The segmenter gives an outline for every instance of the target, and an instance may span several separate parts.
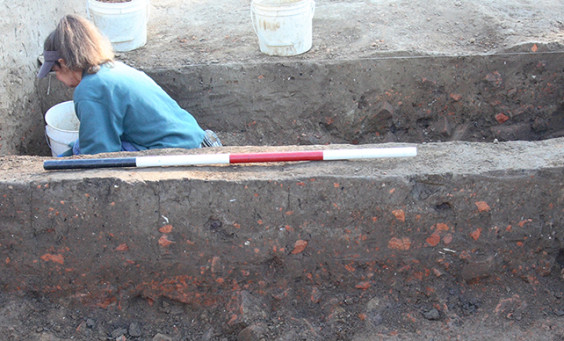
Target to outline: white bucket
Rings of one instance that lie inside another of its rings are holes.
[[[47,140],[52,152],[52,156],[55,157],[64,153],[70,149],[69,144],[77,140],[79,135],[79,121],[75,113],[74,105],[73,101],[67,101],[58,104],[52,107],[46,112],[45,116],[46,128],[45,126]]]
[[[115,51],[130,51],[145,45],[147,41],[147,23],[149,14],[150,0],[132,0],[127,2],[117,3],[103,2],[95,0],[88,0],[87,6],[89,16],[94,23],[103,34],[108,37]]]
[[[262,52],[269,55],[288,56],[296,55],[307,52],[312,46],[312,21],[315,8],[315,4],[314,0],[253,0],[251,4],[251,17],[254,30],[258,37],[260,50]]]

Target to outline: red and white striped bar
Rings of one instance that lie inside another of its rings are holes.
[[[283,162],[308,161],[324,161],[365,159],[386,158],[413,157],[417,155],[417,147],[393,147],[389,148],[368,148],[302,151],[246,153],[227,153],[192,155],[175,155],[145,156],[126,158],[80,159],[49,160],[44,162],[44,170],[62,169],[100,168],[121,167],[137,167],[141,168],[150,167],[183,166],[248,163]]]
[[[397,148],[346,149],[334,150],[300,151],[280,152],[241,153],[221,154],[183,155],[137,157],[136,162],[136,167],[182,166],[224,164],[249,163],[281,162],[304,161],[321,161],[344,160],[402,157],[410,157],[418,155],[416,147],[399,147]]]

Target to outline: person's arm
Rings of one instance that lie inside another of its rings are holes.
[[[108,110],[106,105],[95,101],[87,100],[76,103],[75,108],[80,121],[79,140],[80,150],[81,154],[94,154],[108,152],[114,152],[121,151],[121,137],[123,130],[120,122],[117,122],[118,118],[113,113]]]

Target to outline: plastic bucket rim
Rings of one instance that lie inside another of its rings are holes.
[[[302,0],[298,4],[298,2],[291,6],[276,6],[252,3],[251,7],[253,12],[258,15],[270,17],[291,16],[298,14],[305,14],[310,11],[305,11],[313,6],[314,2],[313,0]]]
[[[133,0],[126,2],[104,2],[96,0],[88,0],[88,8],[91,9],[93,8],[103,10],[107,10],[113,14],[121,14],[123,10],[129,10],[134,13],[140,9],[144,9],[145,5],[149,4],[149,0]],[[114,11],[119,10],[119,13]]]
[[[88,0],[88,10],[97,13],[101,13],[107,15],[119,15],[136,12],[140,11],[145,9],[145,6],[149,4],[149,0],[132,0],[128,2],[118,3],[114,3],[102,2],[95,0]]]
[[[315,0],[300,0],[290,1],[278,3],[269,3],[268,0],[252,0],[251,5],[255,5],[267,7],[293,7],[297,5],[301,6],[301,5],[309,3],[309,2],[313,2]]]
[[[64,129],[57,127],[52,122],[50,119],[52,117],[48,114],[55,112],[56,110],[61,108],[65,106],[72,106],[74,112],[74,105],[73,101],[66,101],[57,104],[48,109],[45,115],[45,122],[49,128],[58,131],[65,133],[75,133],[79,131],[80,130],[72,130]]]

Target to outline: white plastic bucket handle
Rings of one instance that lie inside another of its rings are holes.
[[[45,126],[45,136],[47,144],[50,147],[48,148],[52,148],[51,146],[50,139],[48,135],[47,126]]]
[[[258,34],[257,30],[255,17],[253,9],[253,5],[251,1],[250,12],[251,20],[253,29],[256,35],[257,34]]]

